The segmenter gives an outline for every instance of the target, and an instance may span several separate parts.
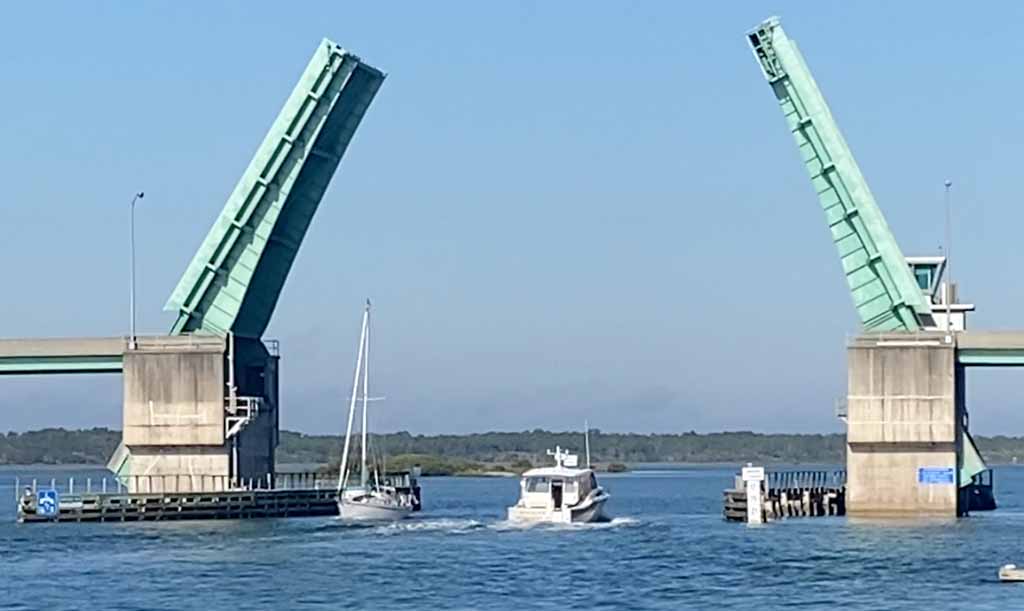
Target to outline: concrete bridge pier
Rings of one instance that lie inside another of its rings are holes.
[[[136,349],[127,349],[123,355],[124,405],[123,440],[109,466],[132,492],[177,492],[222,489],[225,482],[267,488],[274,475],[274,457],[278,434],[278,355],[269,351],[258,339],[192,335],[161,338],[139,338]]]
[[[880,334],[858,336],[848,345],[847,460],[848,481],[847,510],[850,516],[896,516],[929,515],[954,517],[966,514],[966,497],[961,494],[960,470],[965,412],[963,367],[957,364],[955,343],[947,341],[944,333]]]

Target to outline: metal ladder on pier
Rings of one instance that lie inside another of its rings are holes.
[[[240,433],[246,426],[257,418],[261,410],[263,399],[259,397],[225,397],[225,421],[225,439],[231,439]]]

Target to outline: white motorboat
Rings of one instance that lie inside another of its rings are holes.
[[[368,378],[370,321],[370,302],[367,301],[363,316],[360,343],[349,409],[345,440],[340,467],[337,501],[340,519],[352,521],[396,521],[407,517],[420,506],[416,496],[418,489],[414,482],[409,487],[399,488],[391,484],[386,474],[382,484],[379,470],[375,470],[371,481],[368,462],[368,404],[371,400],[368,395]],[[349,485],[349,457],[354,419],[360,386],[360,374],[362,374],[362,411],[360,481],[358,486]]]
[[[523,473],[520,485],[520,498],[516,505],[508,508],[508,521],[523,523],[582,523],[607,521],[603,506],[611,496],[598,483],[594,472],[589,465],[589,442],[587,468],[578,468],[578,457],[558,447],[553,451],[549,450],[548,455],[554,456],[555,466],[531,469]]]

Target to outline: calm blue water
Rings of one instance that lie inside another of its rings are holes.
[[[19,525],[14,522],[14,477],[66,477],[68,472],[28,468],[0,469],[0,609],[219,609],[770,609],[791,605],[813,610],[842,606],[844,610],[915,609],[1024,609],[1024,585],[1000,584],[994,577],[999,564],[1024,561],[1024,468],[1007,467],[995,471],[1000,510],[957,521],[914,524],[857,522],[843,518],[796,519],[756,528],[721,521],[721,490],[731,482],[733,469],[693,468],[603,476],[613,495],[609,510],[616,518],[611,524],[519,529],[503,523],[504,508],[518,496],[516,479],[428,478],[424,483],[426,509],[418,518],[396,526],[353,528],[320,518],[210,522],[56,525]]]

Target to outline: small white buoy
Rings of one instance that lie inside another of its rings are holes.
[[[1014,564],[1006,564],[999,568],[998,575],[1001,582],[1024,582],[1024,569],[1018,567]]]

